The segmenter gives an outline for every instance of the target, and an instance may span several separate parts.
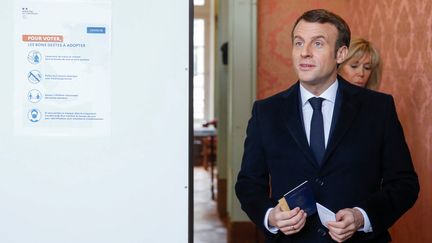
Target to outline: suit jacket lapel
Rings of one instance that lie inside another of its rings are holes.
[[[339,88],[335,105],[334,112],[334,118],[331,127],[332,127],[330,136],[325,154],[323,160],[323,164],[326,162],[331,154],[338,145],[345,134],[351,126],[354,119],[358,111],[359,107],[358,99],[355,97],[358,90],[351,87],[347,84],[345,80],[338,76],[339,84]]]
[[[301,111],[299,107],[301,107],[299,103],[300,102],[299,93],[299,83],[298,83],[287,91],[284,98],[284,102],[282,105],[283,112],[281,113],[284,120],[285,126],[301,150],[311,163],[315,167],[319,167],[310,149],[306,136],[302,119]]]

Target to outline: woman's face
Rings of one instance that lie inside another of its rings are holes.
[[[368,81],[372,71],[371,58],[371,56],[366,54],[360,57],[354,57],[340,67],[339,74],[345,79],[351,83],[362,87],[365,87]]]

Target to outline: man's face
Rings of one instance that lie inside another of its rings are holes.
[[[323,24],[319,23],[312,23],[301,20],[294,29],[293,34],[293,48],[292,52],[293,64],[300,81],[305,85],[323,85],[330,84],[336,79],[337,71],[337,63],[342,63],[345,54],[341,55],[340,50],[335,56],[335,46],[338,35],[338,31],[335,26],[328,23]],[[346,46],[343,52],[346,53]]]

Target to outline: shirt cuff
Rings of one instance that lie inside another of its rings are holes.
[[[266,229],[270,232],[274,234],[277,234],[279,230],[278,228],[273,226],[269,226],[268,221],[269,214],[270,212],[273,208],[269,208],[266,213],[264,219],[264,225]]]
[[[372,226],[371,226],[369,218],[367,214],[362,208],[356,207],[355,208],[359,210],[363,216],[364,220],[364,224],[363,228],[358,229],[358,231],[365,231],[363,232],[367,233],[373,232]]]

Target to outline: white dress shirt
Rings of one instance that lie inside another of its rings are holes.
[[[336,80],[332,85],[319,96],[324,99],[322,103],[322,113],[323,117],[324,129],[325,146],[326,148],[329,136],[330,130],[336,98],[337,91],[338,87],[338,83]],[[303,118],[306,135],[308,141],[310,144],[310,129],[311,121],[313,113],[313,109],[309,101],[310,98],[317,97],[306,89],[300,84],[300,92],[302,104]]]
[[[336,80],[332,85],[323,92],[320,96],[316,96],[310,92],[300,84],[300,92],[303,116],[304,125],[307,139],[310,144],[310,127],[313,111],[313,109],[308,100],[313,97],[320,97],[324,99],[322,105],[322,113],[323,117],[324,129],[325,147],[327,147],[328,140],[330,132],[331,125],[338,87],[338,81]],[[372,228],[368,216],[364,210],[360,208],[356,207],[362,214],[364,218],[364,227],[357,231],[372,232]],[[269,213],[273,208],[267,210],[264,220],[264,224],[267,229],[272,233],[276,234],[279,230],[275,227],[269,227],[268,222]]]

